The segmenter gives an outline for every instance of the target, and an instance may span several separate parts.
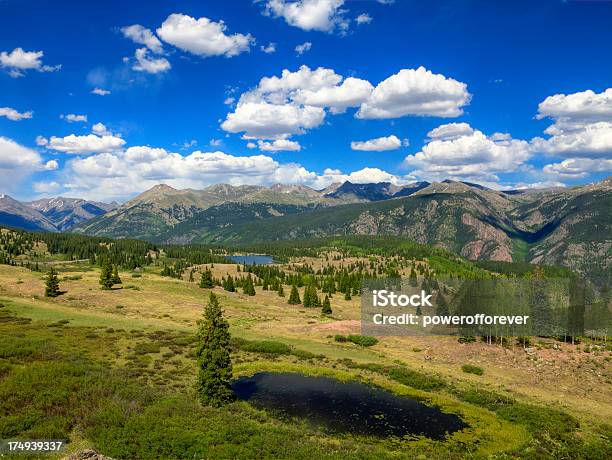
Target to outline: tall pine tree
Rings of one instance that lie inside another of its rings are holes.
[[[121,278],[120,277],[118,273],[118,270],[117,265],[114,265],[112,274],[112,278],[113,284],[122,284]]]
[[[211,291],[208,303],[204,311],[203,319],[199,322],[198,341],[196,352],[199,370],[197,380],[197,390],[200,400],[204,405],[219,406],[231,402],[236,398],[231,386],[232,374],[232,366],[230,354],[230,341],[229,324],[224,318],[217,296]]]
[[[294,284],[291,289],[290,294],[288,301],[289,304],[296,305],[301,303],[301,302],[298,290],[296,285]]]
[[[57,276],[57,272],[52,268],[51,268],[47,276],[45,284],[45,297],[56,297],[60,294],[59,285],[59,281]]]
[[[205,288],[209,289],[214,287],[214,282],[212,272],[210,269],[206,269],[202,274],[201,280],[199,286],[201,288]]]
[[[104,259],[101,269],[101,273],[99,283],[102,289],[108,290],[111,289],[114,283],[113,280],[112,266],[109,259]]]

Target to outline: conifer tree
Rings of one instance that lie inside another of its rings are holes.
[[[348,289],[345,294],[345,300],[351,300],[352,296],[351,298],[351,293],[350,289]]]
[[[322,304],[322,314],[325,315],[331,315],[332,313],[332,311],[330,301],[328,295],[325,295],[325,297]]]
[[[189,282],[194,282],[194,276],[193,274],[194,270],[192,270],[194,269],[190,270],[189,278]]]
[[[233,279],[231,275],[228,275],[228,277],[226,281],[226,285],[225,290],[231,292],[235,292],[235,285]]]
[[[296,285],[294,284],[293,283],[288,301],[289,304],[296,305],[301,303],[301,302],[298,290]]]
[[[100,277],[99,284],[101,285],[101,289],[108,290],[112,288],[113,284],[113,279],[112,266],[109,259],[105,259],[102,264]]]
[[[49,272],[46,279],[45,286],[45,297],[56,297],[60,294],[59,285],[59,281],[57,276],[57,272],[52,267]]]
[[[120,276],[119,277],[117,265],[116,265],[114,266],[113,267],[112,278],[113,284],[122,284],[122,282]]]
[[[409,276],[409,284],[414,287],[418,286],[418,282],[415,270],[413,269],[411,269]]]
[[[198,336],[198,342],[196,353],[199,368],[197,380],[197,390],[200,400],[204,405],[219,406],[231,402],[236,398],[231,386],[232,374],[232,366],[230,352],[230,341],[229,324],[224,318],[217,296],[211,292],[208,303],[204,311],[203,318],[199,323]]]
[[[249,274],[246,278],[243,287],[243,293],[246,295],[252,296],[256,295],[256,292],[254,287],[252,278],[250,274],[249,272]]]
[[[212,274],[212,270],[206,269],[202,274],[199,287],[201,288],[205,288],[209,289],[214,287],[214,282]]]
[[[280,297],[284,297],[285,295],[282,283],[279,283],[277,291],[278,296]]]

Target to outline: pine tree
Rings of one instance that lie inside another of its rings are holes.
[[[296,305],[301,303],[301,302],[298,290],[296,285],[294,284],[293,283],[288,301],[289,304]]]
[[[231,292],[235,292],[235,285],[233,279],[231,275],[228,275],[228,277],[226,281],[226,285],[225,290]]]
[[[193,276],[194,270],[192,270],[194,269],[190,270],[189,278],[189,282],[194,282],[194,274]]]
[[[209,289],[214,287],[214,282],[212,274],[212,270],[206,269],[202,274],[201,280],[199,286],[201,288],[205,288]]]
[[[118,273],[118,269],[116,265],[113,267],[112,278],[113,284],[122,284],[121,278],[120,277]]]
[[[325,295],[325,297],[322,304],[322,314],[325,315],[331,315],[332,313],[332,311],[330,301],[328,295]]]
[[[413,269],[411,269],[409,276],[409,284],[414,287],[418,286],[418,282],[415,270]]]
[[[60,294],[59,285],[59,281],[57,276],[57,272],[52,268],[51,268],[47,276],[45,284],[45,297],[56,297]]]
[[[112,288],[113,284],[113,279],[112,266],[109,259],[104,259],[101,269],[101,273],[99,283],[101,285],[101,289],[108,290]]]
[[[200,400],[204,405],[219,406],[231,402],[236,398],[231,386],[232,374],[232,366],[230,354],[230,341],[229,324],[223,317],[223,313],[216,295],[211,292],[208,303],[204,311],[203,318],[199,323],[198,336],[198,342],[196,353],[199,368],[197,380],[197,390]]]
[[[256,295],[256,292],[254,287],[252,278],[250,274],[251,273],[246,277],[245,282],[243,286],[243,293],[246,295],[252,296]]]
[[[351,293],[350,289],[348,289],[345,294],[345,300],[351,300],[352,296],[351,298]]]
[[[282,283],[279,283],[277,291],[278,296],[280,297],[284,297],[285,295]]]

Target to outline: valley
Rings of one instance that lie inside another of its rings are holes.
[[[1,436],[43,436],[67,439],[69,452],[90,448],[114,458],[217,456],[247,458],[254,452],[273,457],[362,458],[464,458],[466,448],[474,456],[603,458],[610,447],[611,350],[608,343],[584,337],[574,343],[535,337],[527,349],[518,340],[494,344],[479,340],[462,342],[456,337],[381,337],[368,343],[360,338],[359,278],[373,272],[410,276],[414,270],[419,283],[436,276],[490,276],[501,271],[526,277],[535,267],[500,262],[495,273],[442,249],[384,237],[352,237],[307,242],[263,243],[258,252],[272,254],[279,264],[255,266],[231,263],[224,258],[231,248],[187,246],[160,246],[132,240],[109,240],[73,235],[15,233],[3,229],[4,265],[0,265],[0,409],[5,416],[0,424]],[[194,397],[196,328],[210,292],[216,293],[230,326],[234,378],[250,377],[259,372],[292,373],[366,383],[458,415],[467,427],[438,440],[418,435],[391,438],[329,431],[302,418],[289,419],[241,400],[221,408],[199,406]],[[119,264],[121,283],[108,290],[100,290],[100,266],[91,259],[101,260],[106,254]],[[336,279],[330,314],[322,314],[320,306],[305,306],[307,286],[315,279],[319,299],[328,291],[329,279]],[[59,272],[61,296],[45,297],[45,277],[50,266]],[[301,303],[290,304],[292,285],[297,287]],[[545,276],[560,276],[559,268],[545,267]],[[254,295],[244,286],[247,277],[253,281]],[[212,287],[201,287],[204,279],[212,280]],[[234,288],[223,283],[232,277]],[[47,385],[53,375],[53,389]]]

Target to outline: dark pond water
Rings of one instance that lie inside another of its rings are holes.
[[[344,382],[331,378],[306,376],[294,373],[258,373],[251,377],[244,377],[234,381],[233,386],[239,400],[249,400],[255,406],[267,409],[285,418],[296,417],[306,418],[315,425],[324,427],[329,431],[337,433],[349,433],[362,435],[385,436],[424,435],[434,439],[442,439],[449,433],[468,427],[457,415],[444,413],[439,410],[409,398],[399,396],[387,391],[356,382]]]
[[[237,263],[249,265],[252,264],[265,265],[274,263],[273,257],[268,255],[236,255],[232,256],[227,257]]]

